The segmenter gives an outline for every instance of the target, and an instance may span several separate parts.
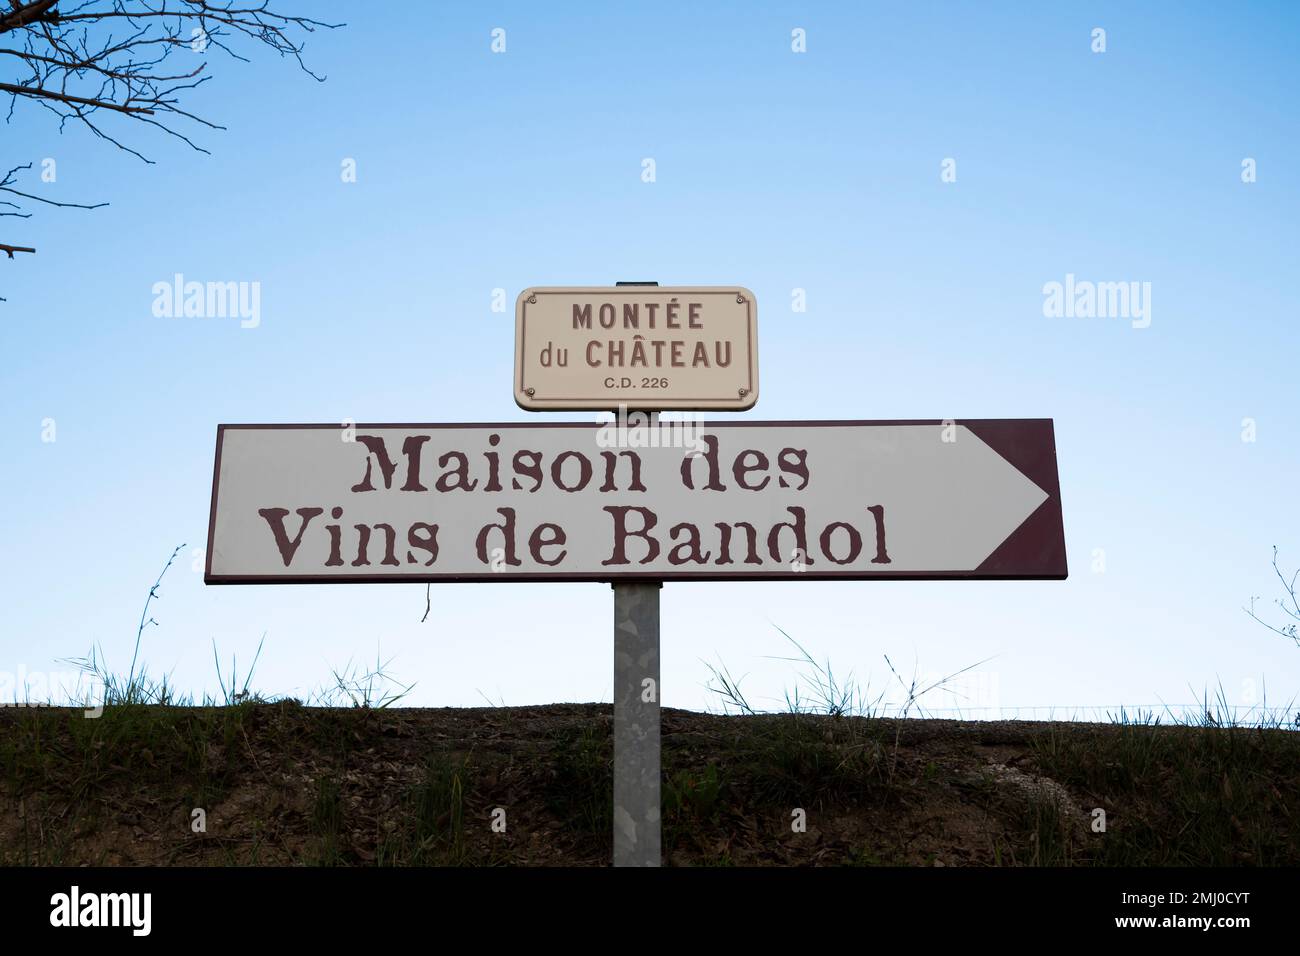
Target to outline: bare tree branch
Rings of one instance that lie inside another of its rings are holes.
[[[14,181],[13,177],[17,172],[30,168],[30,163],[10,170],[0,182],[0,192],[6,192],[20,197],[52,206],[64,208],[97,209],[109,205],[108,203],[87,204],[58,201],[14,189],[9,185]],[[22,218],[29,218],[31,214],[0,212],[0,216],[7,215],[16,216]],[[4,205],[17,207],[14,203],[0,200],[0,205]]]
[[[1256,611],[1257,598],[1251,598],[1249,607],[1244,609],[1250,617],[1271,631],[1294,642],[1300,647],[1300,595],[1297,591],[1297,583],[1300,579],[1300,567],[1288,578],[1278,565],[1278,549],[1274,545],[1272,566],[1281,586],[1283,596],[1272,601],[1286,616],[1277,623],[1263,619]],[[1287,617],[1295,623],[1287,623]]]
[[[57,20],[57,13],[52,13],[51,9],[57,4],[58,0],[40,0],[24,5],[19,3],[15,0],[13,4],[14,8],[11,12],[0,17],[0,33],[7,32],[47,18]]]
[[[185,95],[210,79],[206,72],[209,50],[219,50],[234,60],[248,62],[240,47],[259,47],[294,60],[300,70],[318,81],[325,80],[307,68],[302,59],[302,35],[343,26],[279,11],[275,0],[224,0],[6,0],[0,0],[0,88],[0,97],[9,96],[7,123],[21,102],[40,107],[55,115],[60,132],[71,123],[145,162],[152,162],[109,123],[138,123],[163,132],[199,152],[208,152],[190,137],[194,126],[217,130],[225,128],[184,108]],[[52,206],[91,209],[106,205],[55,201],[13,188],[17,172],[31,168],[31,163],[14,167],[0,183],[0,192]],[[0,198],[0,216],[29,218],[14,201]],[[167,61],[175,56],[199,56],[203,59],[174,68]],[[31,252],[30,247],[0,245],[0,253]]]
[[[67,103],[119,111],[127,114],[136,113],[152,114],[154,112],[151,108],[117,104],[99,99],[85,98],[36,87],[24,87],[0,82],[0,92],[7,92],[17,95],[52,99]]]

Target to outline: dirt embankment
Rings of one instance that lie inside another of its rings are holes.
[[[462,709],[336,710],[280,702],[219,708],[111,707],[97,720],[66,709],[0,709],[0,864],[606,865],[611,855],[611,709],[608,704]],[[664,711],[664,861],[671,865],[1300,865],[1300,734],[1278,730],[1021,722],[905,721],[798,715],[736,717]]]

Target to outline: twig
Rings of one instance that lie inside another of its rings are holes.
[[[146,626],[151,623],[157,626],[157,622],[152,618],[148,617],[148,610],[151,602],[157,597],[161,581],[179,553],[187,545],[183,543],[176,547],[150,590],[143,607],[130,669],[128,676],[127,686],[131,687],[134,683],[135,669],[143,632]]]

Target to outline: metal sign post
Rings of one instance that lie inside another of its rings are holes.
[[[661,863],[661,733],[659,693],[660,671],[660,581],[627,583],[614,582],[614,676],[613,861],[615,866],[659,867]]]
[[[629,583],[611,582],[614,593],[614,671],[613,866],[618,867],[659,867],[662,861],[661,820],[660,610],[661,580]],[[657,282],[620,282],[618,286],[657,286]],[[658,410],[649,415],[652,427],[659,425]]]

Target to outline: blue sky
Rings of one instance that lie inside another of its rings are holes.
[[[762,396],[749,417],[764,419],[1050,417],[1055,420],[1071,578],[1064,582],[674,583],[663,590],[663,703],[692,709],[714,705],[703,660],[726,663],[760,705],[777,699],[797,678],[776,625],[878,692],[889,687],[885,653],[903,673],[941,676],[985,660],[955,696],[932,695],[929,707],[1179,704],[1220,683],[1234,705],[1300,697],[1300,650],[1247,619],[1250,596],[1275,597],[1270,549],[1300,567],[1296,401],[1300,32],[1290,4],[890,5],[674,4],[562,10],[525,4],[378,5],[389,12],[357,18],[355,4],[312,3],[312,16],[354,23],[309,37],[306,58],[323,85],[255,49],[248,65],[211,53],[213,79],[189,105],[228,129],[193,131],[208,157],[145,128],[108,124],[157,163],[150,166],[21,102],[0,135],[6,166],[55,158],[58,181],[24,185],[55,200],[111,203],[95,211],[36,209],[32,220],[0,219],[0,242],[37,246],[38,255],[0,261],[1,426],[1,674],[55,673],[98,642],[114,666],[128,666],[141,601],[174,545],[190,544],[166,579],[142,656],[187,691],[217,690],[211,647],[247,662],[266,633],[255,684],[268,693],[306,695],[347,664],[386,659],[420,705],[610,700],[612,596],[607,585],[436,585],[424,624],[424,585],[206,587],[191,565],[205,538],[217,422],[529,420],[511,399],[512,314],[491,311],[493,290],[648,279],[665,284],[743,284],[758,295]],[[261,283],[261,322],[154,317],[152,285],[179,272],[189,279]],[[1043,285],[1066,278],[1151,283],[1151,323],[1043,316]],[[806,29],[807,53],[791,52],[792,29]],[[491,53],[492,29],[506,30],[506,53]],[[1242,159],[1256,160],[1257,182],[1241,182]],[[807,312],[790,309],[793,289],[806,289]],[[1095,27],[1106,29],[1106,52],[1091,52]],[[642,159],[655,159],[656,182],[642,182]],[[939,177],[946,158],[956,160],[956,182]]]

